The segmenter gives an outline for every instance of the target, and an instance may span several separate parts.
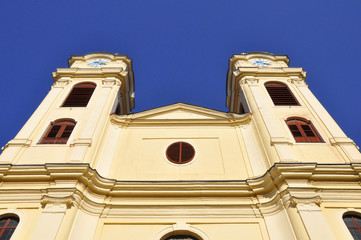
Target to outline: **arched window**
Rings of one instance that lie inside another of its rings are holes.
[[[75,85],[65,101],[62,106],[63,107],[86,107],[95,89],[96,85],[92,83],[81,83],[76,85]]]
[[[287,85],[286,85],[282,83],[270,82],[265,84],[265,86],[275,106],[276,105],[287,105],[285,106],[294,105],[299,105],[298,101],[296,99],[290,90]]]
[[[8,217],[4,217],[0,218],[0,240],[9,240],[14,232],[19,222],[19,218],[15,216],[6,216]]]
[[[345,214],[343,217],[343,219],[346,225],[354,239],[361,239],[361,217],[358,216],[353,214]]]
[[[197,238],[187,235],[174,235],[172,236],[171,236],[165,239],[166,240],[198,240]]]
[[[40,143],[43,144],[66,144],[74,128],[76,123],[72,120],[58,120],[51,124],[43,138]]]
[[[299,119],[288,119],[286,122],[296,142],[322,142],[322,141],[318,134],[315,130],[310,122]]]

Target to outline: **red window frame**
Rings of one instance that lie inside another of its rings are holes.
[[[184,142],[176,142],[170,145],[169,145],[166,151],[166,155],[168,160],[174,163],[178,164],[182,164],[190,162],[194,158],[195,154],[195,151],[192,145],[188,143]]]
[[[323,142],[319,135],[310,122],[304,120],[298,119],[288,119],[286,122],[296,142]]]
[[[76,124],[74,121],[70,120],[60,120],[51,124],[41,141],[40,143],[43,144],[66,144]]]
[[[10,239],[16,228],[19,222],[19,218],[14,216],[9,216],[0,219],[1,224],[0,225],[0,240],[6,240]],[[3,220],[6,220],[4,225],[2,226],[1,227]],[[12,226],[9,226],[9,225],[12,221]],[[15,221],[16,223],[13,222]],[[5,231],[8,230],[10,231]]]
[[[344,218],[343,219],[345,224],[349,230],[351,234],[355,239],[359,239],[361,236],[361,227],[360,225],[361,221],[361,217],[354,215],[346,215],[342,217]],[[354,225],[350,225],[349,222],[350,221],[345,221],[345,219],[351,219]],[[358,222],[357,224],[357,220],[359,220],[359,223]],[[356,230],[357,231],[352,231],[352,230]]]
[[[75,85],[66,99],[62,105],[62,107],[86,107],[96,87],[97,86],[93,83],[80,83],[76,85]]]
[[[290,106],[294,105],[295,106],[300,105],[299,103],[287,85],[282,83],[276,82],[269,82],[265,84],[265,87],[275,106]]]

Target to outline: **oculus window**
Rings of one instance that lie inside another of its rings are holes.
[[[170,145],[169,145],[166,151],[166,155],[168,160],[173,163],[178,164],[184,164],[189,162],[193,159],[195,155],[195,151],[192,145],[188,143],[184,142],[176,142]]]

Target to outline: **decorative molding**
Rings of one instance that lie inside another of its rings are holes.
[[[102,87],[105,88],[111,88],[116,85],[119,86],[121,86],[121,81],[118,79],[114,77],[108,77],[102,80]]]
[[[333,138],[329,138],[329,140],[332,146],[333,145],[347,144],[351,144],[356,146],[356,145],[353,140],[347,137],[335,137]]]
[[[318,196],[308,197],[301,197],[291,196],[289,200],[291,206],[296,207],[300,205],[314,205],[320,206],[322,202],[322,198],[321,197],[317,195]]]
[[[2,192],[0,202],[40,202],[43,207],[48,206],[49,211],[61,212],[74,205],[86,212],[93,215],[122,216],[201,216],[207,207],[207,214],[222,217],[253,216],[261,214],[271,214],[281,210],[283,205],[296,207],[305,211],[318,211],[321,202],[350,202],[361,201],[361,186],[356,184],[361,181],[361,164],[350,164],[278,163],[272,167],[261,177],[246,180],[220,181],[124,181],[103,178],[87,164],[62,164],[28,165],[18,165],[0,164],[0,181],[8,186],[6,191]],[[189,206],[193,211],[185,213],[181,211],[184,203],[169,201],[169,199],[180,197],[185,198],[208,198],[210,201],[193,201]],[[142,205],[142,201],[145,197],[157,199],[154,203],[150,202],[146,205]],[[225,201],[221,203],[216,199],[227,199],[229,197],[235,201]],[[335,183],[335,187],[329,188],[329,182]],[[64,187],[64,182],[69,182],[73,184]],[[162,211],[162,209],[174,209],[170,212]],[[57,186],[56,182],[63,183]],[[303,184],[306,178],[307,184]],[[21,190],[16,186],[22,186]],[[11,190],[9,186],[14,186]],[[347,193],[343,190],[347,188]]]
[[[0,149],[3,151],[8,147],[29,147],[31,145],[32,141],[28,139],[14,139],[10,141]]]
[[[75,139],[72,143],[73,144],[70,144],[71,147],[80,146],[86,146],[90,147],[92,143],[92,139],[90,138],[77,138],[79,139]]]
[[[54,88],[63,88],[70,83],[71,79],[70,81],[70,77],[63,77],[54,82],[53,87]]]
[[[42,197],[41,202],[42,207],[45,208],[48,204],[59,205],[66,205],[67,208],[71,208],[72,205],[73,207],[73,201],[74,203],[75,199],[73,196],[59,197],[53,197],[45,195],[45,196]]]
[[[290,76],[288,80],[287,81],[293,84],[294,84],[299,87],[308,87],[308,85],[306,83],[304,78],[301,78],[297,76]]]
[[[270,142],[273,147],[276,144],[284,144],[293,145],[293,143],[289,138],[281,137],[271,137]]]
[[[243,77],[240,81],[241,84],[245,84],[245,83],[249,85],[250,86],[258,86],[259,80],[259,79],[252,76],[245,76],[247,77]]]

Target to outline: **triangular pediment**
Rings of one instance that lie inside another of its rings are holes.
[[[127,116],[127,118],[131,117],[131,119],[136,120],[168,120],[166,119],[173,120],[183,120],[181,119],[188,120],[197,119],[202,120],[202,119],[206,120],[217,119],[227,119],[237,117],[241,117],[242,115],[232,113],[228,113],[207,108],[197,106],[183,103],[177,103],[157,108],[136,113]],[[120,118],[123,116],[119,116]]]
[[[164,124],[171,125],[219,125],[226,125],[243,124],[250,121],[250,114],[244,114],[228,113],[211,109],[183,103],[174,104],[127,115],[112,115],[111,122],[117,125],[119,124],[128,126],[133,125],[133,126],[146,124],[164,126]]]
[[[182,103],[174,104],[145,111],[134,114],[133,118],[136,119],[176,119],[224,119],[229,117],[227,113],[202,107]]]

